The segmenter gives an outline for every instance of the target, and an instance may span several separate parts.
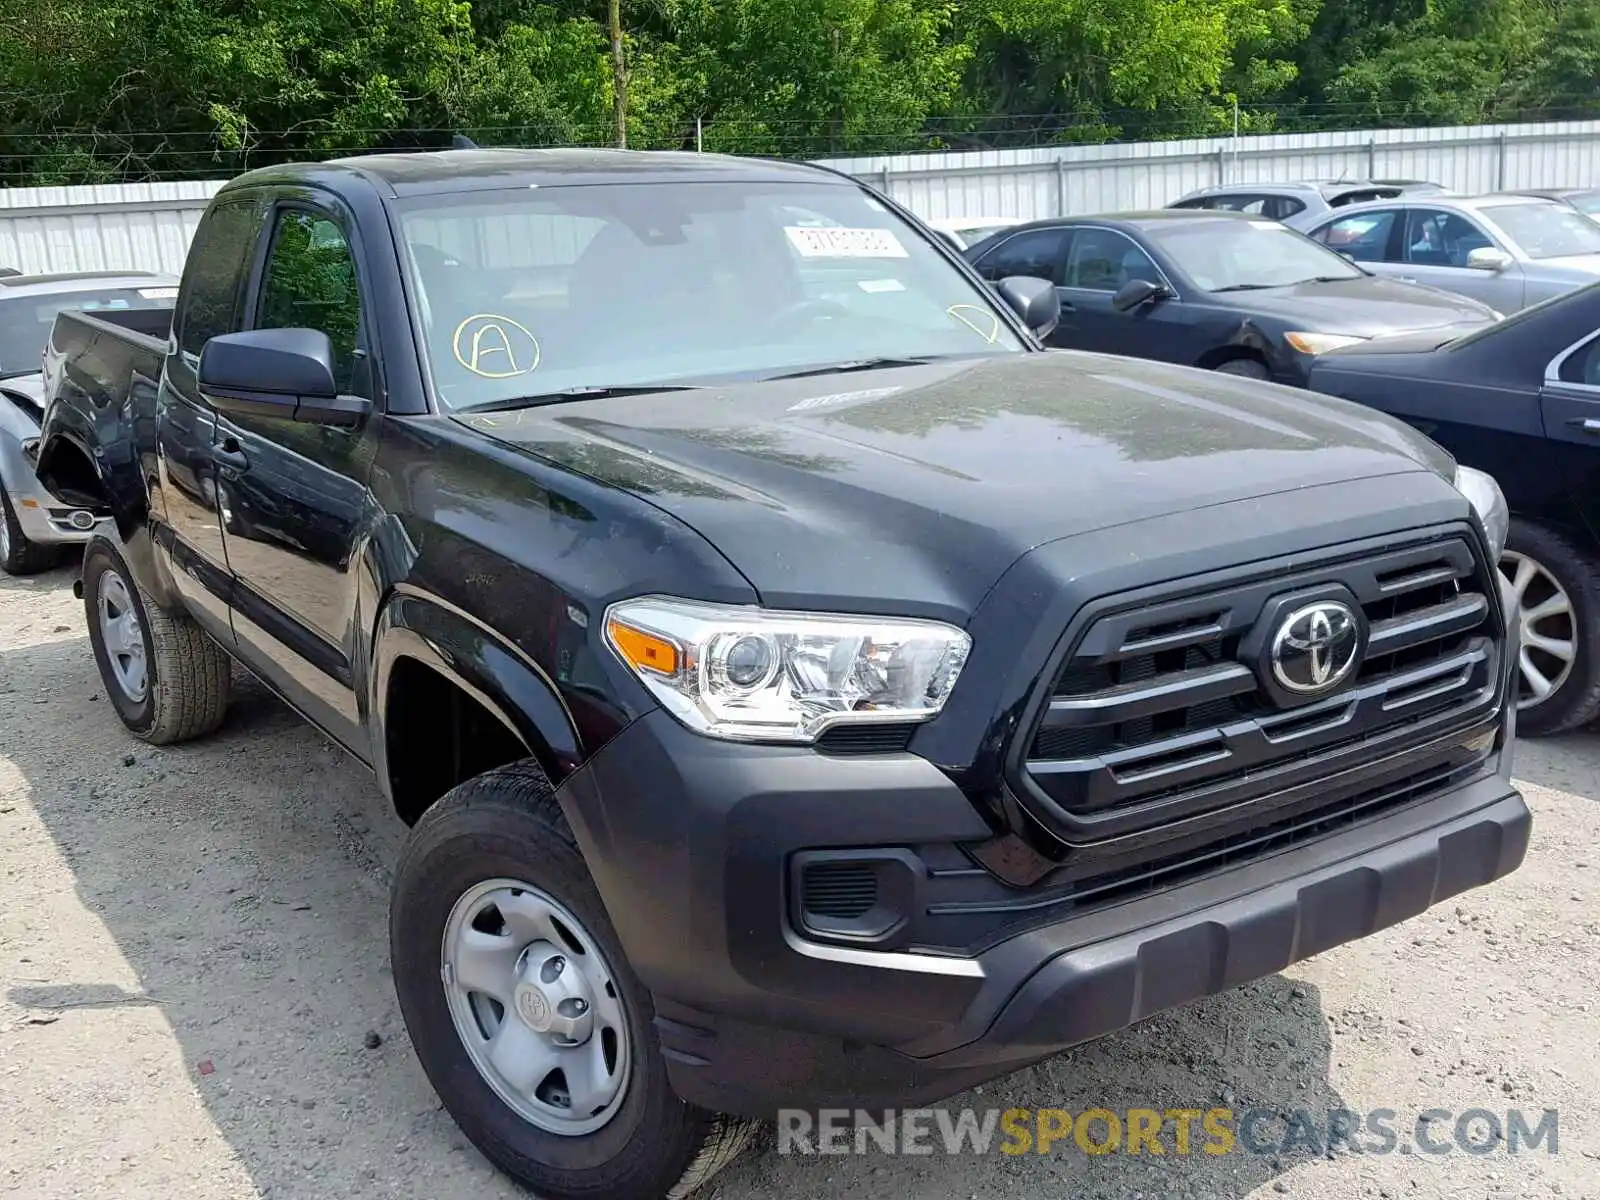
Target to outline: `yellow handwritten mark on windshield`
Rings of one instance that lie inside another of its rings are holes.
[[[988,344],[994,344],[998,339],[1001,329],[1001,322],[995,314],[975,305],[959,303],[949,306],[946,310],[948,314],[971,329]],[[972,313],[987,323],[987,331],[977,321],[965,314]]]
[[[542,351],[537,338],[525,327],[510,318],[495,314],[480,313],[467,317],[457,326],[453,336],[453,351],[457,360],[464,368],[484,378],[503,379],[528,374],[535,370],[541,361]]]

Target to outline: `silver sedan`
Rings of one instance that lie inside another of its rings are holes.
[[[1437,287],[1473,298],[1507,314],[1600,279],[1600,225],[1562,202],[1527,195],[1497,194],[1473,197],[1435,195],[1410,197],[1351,205],[1309,227],[1308,234],[1376,274]]]
[[[89,310],[170,309],[178,282],[176,276],[138,271],[26,275],[13,271],[0,272],[0,571],[14,575],[30,574],[58,564],[64,552],[88,539],[100,522],[90,510],[68,506],[48,493],[34,476],[34,458],[42,416],[43,391],[40,367],[56,314],[65,309]]]

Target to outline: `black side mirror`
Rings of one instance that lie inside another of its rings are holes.
[[[277,418],[346,426],[358,424],[371,407],[365,399],[340,395],[335,379],[331,339],[321,331],[303,328],[251,330],[209,338],[202,349],[198,371],[199,390],[220,410]]]
[[[1058,325],[1061,312],[1060,299],[1054,285],[1046,280],[1029,276],[1007,276],[994,285],[999,295],[1017,314],[1034,334],[1042,340],[1048,337]]]
[[[1147,303],[1164,298],[1170,294],[1163,285],[1142,279],[1133,279],[1122,286],[1112,297],[1112,307],[1120,312],[1129,312]]]

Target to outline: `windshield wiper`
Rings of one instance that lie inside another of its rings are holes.
[[[579,386],[546,393],[514,397],[465,406],[455,411],[463,413],[510,411],[585,399],[608,398],[694,390],[702,390],[702,385],[680,385],[656,384],[652,385],[599,385]]]
[[[1306,283],[1316,283],[1341,282],[1363,277],[1363,275],[1343,275],[1339,276],[1321,275],[1297,281],[1293,286]]]
[[[1269,290],[1292,285],[1288,284],[1254,283],[1239,283],[1218,288],[1212,289],[1213,293],[1221,293],[1254,290]]]
[[[951,357],[947,355],[928,355],[904,357],[876,357],[847,361],[820,367],[809,368],[761,377],[764,381],[771,381],[833,374],[925,365],[942,358]]]

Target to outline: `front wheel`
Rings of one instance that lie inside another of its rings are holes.
[[[60,560],[59,547],[34,543],[27,538],[8,494],[0,485],[0,569],[13,576],[34,574],[55,566]]]
[[[1225,361],[1213,368],[1217,372],[1261,380],[1270,380],[1271,374],[1266,364],[1252,357],[1240,357]]]
[[[527,762],[489,772],[455,788],[424,815],[412,832],[393,879],[390,921],[392,971],[405,1024],[426,1074],[461,1130],[496,1166],[549,1200],[659,1200],[688,1196],[740,1153],[758,1126],[688,1106],[673,1093],[653,1030],[651,996],[631,972],[593,881],[541,770]]]
[[[1500,567],[1518,601],[1520,645],[1516,673],[1518,734],[1536,737],[1555,734],[1583,725],[1600,713],[1600,609],[1600,572],[1591,556],[1565,533],[1514,518]]]

